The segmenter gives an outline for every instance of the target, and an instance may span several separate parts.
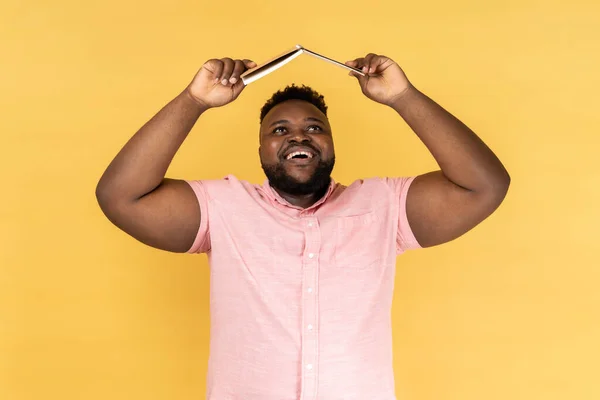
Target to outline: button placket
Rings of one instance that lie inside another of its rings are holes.
[[[303,262],[303,278],[302,325],[304,328],[301,333],[302,337],[302,365],[301,400],[314,400],[316,395],[318,372],[318,337],[317,333],[318,315],[318,279],[319,257],[321,242],[321,235],[317,220],[313,218],[309,218],[305,223],[305,229],[306,245]]]

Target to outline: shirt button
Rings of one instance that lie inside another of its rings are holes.
[[[308,222],[308,226],[311,227],[313,226],[313,222]]]
[[[313,327],[312,324],[309,324],[307,327],[308,330],[311,331],[312,331]]]
[[[314,253],[309,253],[308,257],[311,259],[314,258]]]
[[[312,370],[313,367],[312,364],[307,364],[306,367],[307,370]]]
[[[311,287],[310,287],[307,289],[308,293],[312,293],[313,292],[313,288]]]

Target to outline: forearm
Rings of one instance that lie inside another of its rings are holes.
[[[96,192],[99,198],[107,198],[113,200],[134,201],[149,193],[159,186],[165,177],[166,172],[176,153],[200,116],[207,109],[196,102],[186,89],[164,107],[133,136],[120,151],[110,164],[99,181]]]
[[[399,99],[392,104],[392,108],[402,117],[430,151],[448,180],[461,187],[474,192],[487,192],[502,191],[508,186],[509,178],[508,174],[501,162],[480,138],[464,124],[416,88],[410,87]]]

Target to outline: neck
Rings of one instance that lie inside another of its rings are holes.
[[[329,184],[320,190],[313,193],[300,195],[293,195],[285,192],[274,187],[272,187],[277,193],[289,203],[294,206],[302,208],[307,208],[313,205],[325,195],[329,187]]]

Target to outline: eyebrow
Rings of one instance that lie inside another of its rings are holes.
[[[305,121],[311,121],[318,122],[324,125],[326,124],[321,120],[317,118],[313,117],[308,117],[303,120]],[[269,127],[271,127],[278,124],[284,123],[288,123],[291,121],[283,119],[282,120],[278,120],[269,125]]]

